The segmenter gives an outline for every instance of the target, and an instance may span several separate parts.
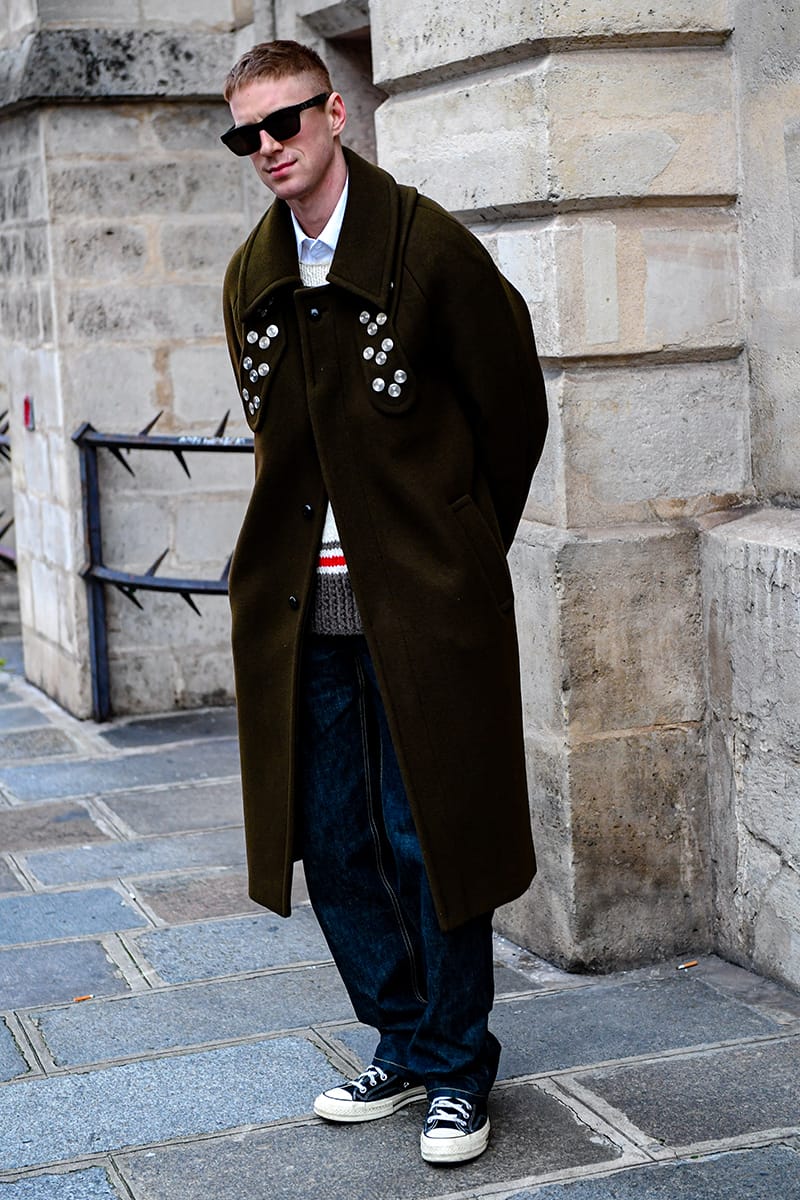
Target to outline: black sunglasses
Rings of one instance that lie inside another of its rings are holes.
[[[260,134],[263,129],[277,142],[285,142],[299,133],[301,126],[301,112],[308,108],[324,104],[332,93],[323,92],[302,103],[276,110],[257,123],[234,126],[221,135],[221,140],[236,156],[246,156],[254,153],[260,149]]]

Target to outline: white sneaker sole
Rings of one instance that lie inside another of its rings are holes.
[[[490,1133],[490,1123],[487,1117],[486,1125],[474,1133],[456,1137],[433,1138],[421,1133],[420,1148],[422,1159],[427,1162],[437,1164],[450,1164],[468,1161],[477,1157],[485,1151],[488,1145]]]
[[[332,1097],[327,1093],[320,1094],[314,1102],[313,1110],[316,1115],[330,1121],[344,1123],[356,1123],[380,1119],[391,1115],[406,1105],[426,1097],[426,1088],[421,1084],[396,1095],[379,1100],[366,1101],[346,1101]]]

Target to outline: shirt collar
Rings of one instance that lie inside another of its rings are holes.
[[[349,174],[348,174],[340,197],[329,219],[324,228],[316,239],[307,236],[292,211],[291,217],[297,245],[298,262],[331,262],[334,255],[343,223],[349,188]]]

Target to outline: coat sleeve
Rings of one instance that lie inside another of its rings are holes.
[[[427,301],[436,330],[436,345],[447,348],[450,370],[458,385],[459,395],[474,431],[478,458],[488,485],[505,549],[510,547],[523,512],[531,480],[543,448],[548,422],[546,395],[528,308],[522,297],[500,273],[486,249],[460,223],[432,202],[422,199],[408,249],[412,272]]]

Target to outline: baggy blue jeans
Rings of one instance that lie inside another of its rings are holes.
[[[300,736],[298,762],[300,837],[309,897],[359,1020],[379,1030],[380,1040],[373,1060],[388,1070],[423,1080],[430,1096],[445,1093],[486,1097],[496,1077],[500,1046],[486,1026],[494,995],[490,912],[446,933],[440,929],[411,812],[395,754],[365,637],[308,635],[305,640],[300,693]]]

